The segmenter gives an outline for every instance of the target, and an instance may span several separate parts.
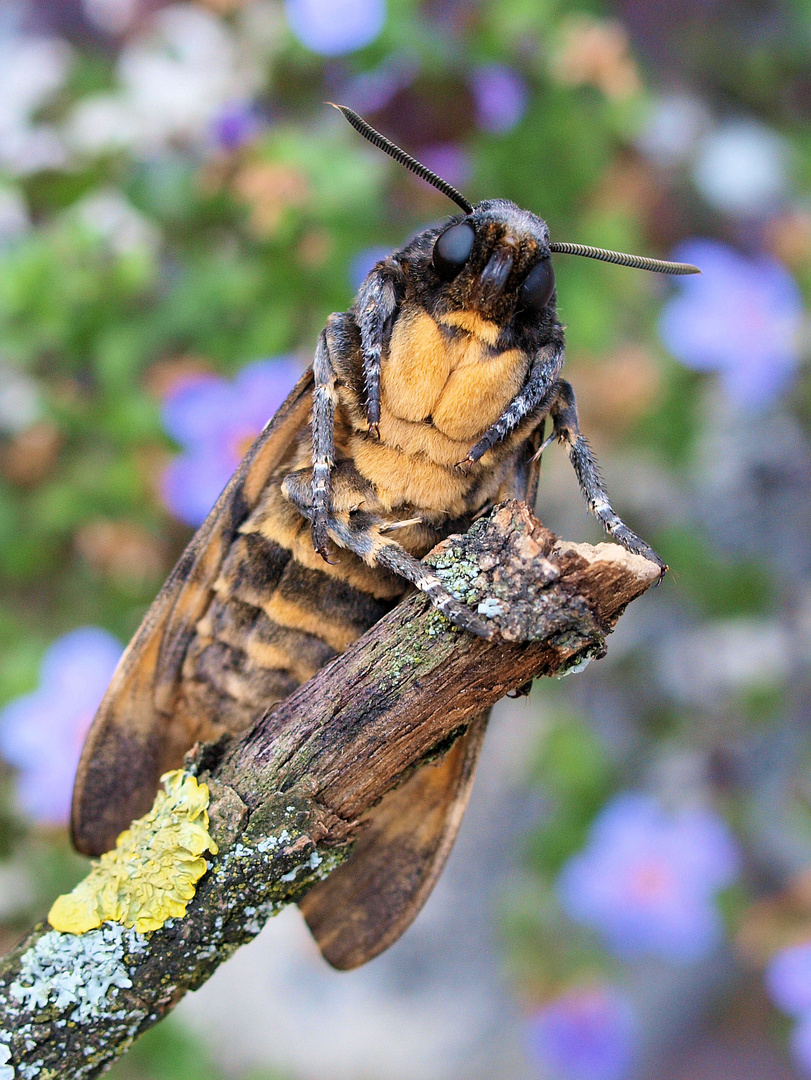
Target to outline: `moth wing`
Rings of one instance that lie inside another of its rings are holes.
[[[297,434],[306,427],[312,405],[313,374],[311,369],[304,374],[248,452],[208,516],[186,548],[121,659],[89,731],[78,766],[74,788],[71,825],[73,841],[78,850],[94,856],[112,847],[120,831],[151,807],[163,771],[177,766],[195,741],[206,738],[204,725],[193,731],[173,715],[173,705],[184,657],[198,620],[204,613],[225,555],[237,529],[256,504],[271,475],[295,443]]]
[[[459,737],[441,761],[420,766],[404,783],[390,792],[366,815],[361,832],[349,859],[308,891],[299,906],[324,957],[336,968],[346,970],[360,966],[384,951],[402,935],[424,905],[443,868],[455,840],[467,804],[488,718],[488,712],[473,718],[465,734]]]

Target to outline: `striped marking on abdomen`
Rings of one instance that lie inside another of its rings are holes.
[[[204,737],[213,737],[224,729],[235,735],[253,724],[269,706],[285,697],[363,633],[394,605],[395,599],[378,599],[326,572],[303,566],[282,546],[256,532],[237,536],[225,558],[208,611],[200,620],[183,667],[185,708],[195,717]]]

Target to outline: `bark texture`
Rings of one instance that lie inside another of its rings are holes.
[[[561,674],[605,653],[605,639],[628,603],[660,579],[660,567],[613,544],[580,545],[558,540],[535,519],[524,503],[508,502],[461,536],[447,539],[427,558],[452,592],[495,621],[501,634],[490,642],[455,630],[418,595],[409,597],[313,679],[273,709],[241,740],[198,748],[190,766],[211,789],[210,830],[219,847],[184,916],[147,935],[110,923],[79,936],[58,933],[41,924],[0,963],[0,1078],[94,1078],[189,990],[201,985],[238,946],[254,937],[270,915],[297,898],[344,859],[362,814],[422,762],[446,750],[472,717],[537,676]]]

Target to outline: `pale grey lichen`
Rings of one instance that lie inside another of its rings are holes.
[[[478,613],[487,617],[491,617],[504,614],[505,610],[504,606],[501,601],[494,597],[487,597],[478,603],[477,610]]]
[[[247,933],[255,935],[259,934],[268,918],[275,916],[285,905],[281,902],[272,900],[268,900],[260,904],[256,907],[248,907],[244,910],[247,918],[244,924],[244,929]]]
[[[324,861],[324,857],[315,849],[306,861],[295,866],[288,873],[281,875],[280,881],[285,882],[290,882],[294,880],[301,871],[313,871],[319,868]]]
[[[11,1056],[11,1050],[9,1045],[4,1041],[0,1041],[0,1080],[14,1080],[15,1076],[15,1071],[14,1066],[10,1064]],[[4,1032],[2,1037],[7,1038],[10,1037]]]
[[[117,995],[119,989],[132,987],[132,981],[123,962],[124,954],[136,954],[146,949],[146,939],[140,934],[117,923],[106,922],[101,928],[79,935],[51,931],[42,936],[22,957],[19,977],[10,987],[11,996],[33,1012],[49,1006],[63,1013],[73,1005],[69,1018],[76,1023],[85,1023],[105,1015],[105,1004]]]
[[[257,851],[264,854],[277,848],[291,839],[290,834],[287,829],[282,829],[278,836],[270,835],[262,840],[257,845]]]

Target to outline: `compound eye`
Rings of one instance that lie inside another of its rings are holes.
[[[546,258],[536,265],[527,276],[521,287],[521,298],[524,307],[537,311],[542,310],[548,303],[555,289],[555,278],[550,258]]]
[[[432,257],[433,266],[439,277],[445,280],[451,280],[459,273],[467,261],[471,253],[475,238],[475,232],[472,226],[466,222],[462,222],[445,230],[435,241]]]

